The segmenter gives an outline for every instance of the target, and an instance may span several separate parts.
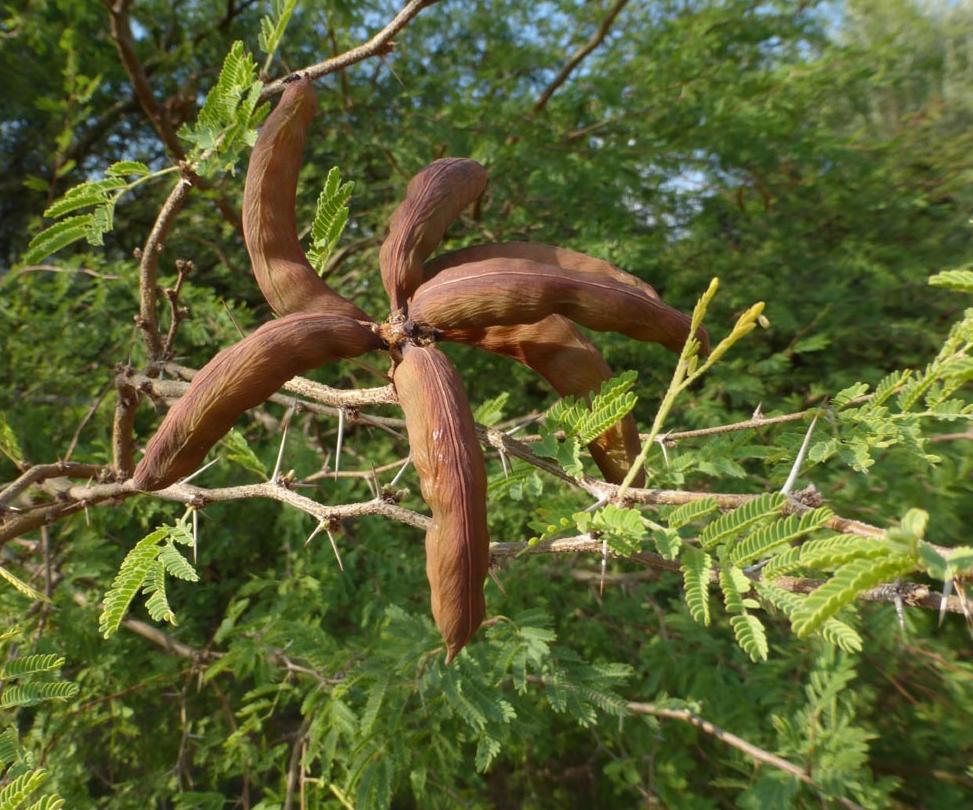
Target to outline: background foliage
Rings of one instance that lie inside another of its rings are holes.
[[[419,532],[376,517],[345,523],[338,534],[343,571],[307,516],[268,501],[210,505],[199,517],[197,582],[168,579],[167,605],[179,623],[164,630],[183,647],[166,649],[125,627],[106,641],[99,630],[99,605],[128,550],[160,525],[170,526],[156,541],[174,549],[184,540],[183,507],[142,497],[84,513],[3,547],[0,564],[51,598],[48,605],[0,582],[4,646],[0,806],[22,807],[10,784],[61,795],[69,807],[593,807],[809,807],[843,798],[867,807],[966,807],[973,793],[973,661],[963,620],[907,610],[903,629],[890,605],[857,606],[841,617],[864,640],[861,651],[791,634],[785,597],[764,594],[767,661],[756,665],[733,639],[746,615],[713,608],[709,627],[695,623],[691,581],[611,561],[602,594],[598,558],[543,555],[513,559],[487,587],[492,623],[450,669],[443,668],[428,610]],[[695,428],[801,409],[860,381],[875,386],[892,371],[929,364],[971,299],[927,277],[970,261],[973,11],[967,3],[908,0],[665,0],[627,3],[601,43],[540,110],[537,100],[573,51],[594,33],[611,3],[446,0],[425,11],[397,36],[395,51],[318,81],[319,111],[307,149],[297,213],[308,228],[331,166],[355,186],[331,284],[378,317],[384,314],[376,260],[384,224],[412,174],[436,156],[465,154],[486,164],[492,180],[480,212],[451,229],[446,247],[503,238],[560,243],[610,260],[652,282],[670,303],[689,310],[714,275],[722,282],[706,322],[721,335],[754,300],[764,300],[771,328],[754,332],[679,399],[666,427]],[[41,214],[71,186],[100,180],[117,161],[138,161],[153,173],[173,165],[121,67],[103,6],[74,0],[24,0],[6,4],[0,24],[0,163],[0,440],[0,481],[13,480],[17,462],[61,459],[75,439],[74,459],[109,464],[115,364],[146,360],[130,320],[138,308],[136,247],[141,246],[168,188],[168,178],[139,183],[118,201],[100,247],[82,242],[21,265],[29,240],[52,222]],[[195,367],[271,314],[254,285],[237,225],[248,127],[216,145],[200,108],[235,41],[274,77],[355,46],[394,15],[396,3],[305,0],[296,4],[282,39],[275,27],[292,3],[138,0],[131,8],[136,53],[168,118],[203,162],[207,183],[189,198],[159,264],[164,284],[174,283],[176,257],[195,264],[180,297],[192,315],[177,332],[177,361]],[[971,544],[973,449],[967,421],[924,421],[925,435],[968,435],[926,443],[882,432],[891,421],[831,417],[818,426],[801,483],[813,482],[835,512],[890,527],[916,507],[930,513],[926,536],[945,546]],[[780,489],[807,428],[802,422],[684,442],[649,457],[654,485],[749,493]],[[491,457],[490,531],[494,539],[525,539],[591,503],[556,481],[515,465],[509,480]],[[546,409],[554,398],[532,374],[503,360],[450,346],[475,406],[494,401],[495,420]],[[271,404],[240,422],[238,439],[205,475],[207,487],[254,481],[275,464],[283,408]],[[635,369],[638,423],[649,425],[675,363],[663,350],[602,334],[596,340],[615,370]],[[692,711],[809,771],[816,790],[683,723],[630,714],[628,700]],[[305,478],[334,450],[336,421],[304,413],[288,433],[284,465]],[[406,456],[404,442],[359,425],[346,434],[342,467],[366,470]],[[322,479],[304,493],[327,504],[368,498],[365,478]],[[386,369],[345,362],[317,375],[338,388],[379,384]],[[160,416],[143,402],[135,428],[144,443]],[[158,600],[152,618],[137,598],[130,618],[143,622],[167,617]],[[408,504],[421,509],[413,472],[400,479]],[[100,211],[120,187],[98,187]],[[249,124],[261,112],[241,98]]]

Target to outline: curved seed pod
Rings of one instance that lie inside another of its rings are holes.
[[[187,392],[170,410],[150,442],[134,474],[135,485],[141,490],[156,490],[166,487],[195,470],[213,445],[225,434],[244,411],[263,402],[296,374],[335,359],[353,357],[381,347],[384,343],[365,325],[346,317],[299,313],[269,322],[244,339],[218,353],[194,378]]]
[[[490,259],[461,265],[444,270],[418,289],[410,305],[409,316],[413,321],[442,330],[534,323],[552,314],[560,314],[596,331],[614,331],[642,341],[656,342],[675,352],[681,350],[688,336],[691,322],[688,316],[631,286],[606,278],[523,259]],[[702,351],[708,351],[708,335],[701,328],[697,335],[702,344]]]
[[[442,337],[516,359],[544,377],[561,396],[585,395],[597,390],[600,384],[612,376],[611,370],[596,347],[567,319],[557,314],[533,324],[489,327],[480,329],[444,330]],[[588,445],[593,458],[608,482],[620,484],[641,449],[635,418],[629,414]],[[645,482],[641,471],[632,484],[637,487]]]
[[[483,587],[489,564],[489,540],[486,523],[486,479],[483,459],[468,402],[460,377],[445,355],[435,347],[419,347],[407,343],[402,350],[402,361],[394,370],[394,384],[404,412],[413,461],[418,473],[423,497],[432,511],[432,524],[426,534],[427,575],[430,585],[433,616],[447,646],[447,664],[455,657],[481,624],[485,613]]]
[[[487,173],[477,161],[463,158],[446,158],[434,161],[413,177],[407,186],[406,197],[391,216],[389,233],[380,250],[380,262],[383,284],[390,297],[393,311],[401,309],[415,290],[424,280],[423,263],[441,241],[446,230],[465,208],[482,194],[487,182]]]
[[[307,129],[314,115],[316,103],[311,80],[302,76],[288,85],[278,105],[263,124],[251,155],[246,178],[242,214],[244,237],[258,285],[274,312],[280,316],[300,311],[342,315],[358,320],[372,320],[362,310],[330,288],[315,272],[308,262],[300,243],[295,222],[296,188]]]
[[[425,264],[425,278],[430,278],[443,270],[468,262],[475,262],[491,259],[525,259],[603,278],[607,277],[636,288],[652,298],[660,300],[658,293],[650,284],[606,261],[570,249],[533,242],[512,241],[512,242],[476,245],[440,255]]]

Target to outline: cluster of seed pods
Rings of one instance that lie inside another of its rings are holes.
[[[295,219],[296,187],[306,133],[317,107],[310,79],[295,76],[261,130],[249,163],[243,205],[244,236],[258,285],[278,318],[216,355],[193,380],[188,391],[167,414],[134,474],[135,484],[144,491],[165,488],[197,469],[207,453],[244,411],[264,401],[291,377],[335,359],[355,357],[374,350],[388,351],[393,361],[392,381],[405,416],[412,456],[432,521],[425,540],[433,616],[447,646],[448,664],[481,625],[485,612],[483,588],[489,563],[484,461],[462,379],[436,342],[456,341],[516,359],[539,373],[562,395],[586,395],[612,374],[598,350],[574,325],[619,333],[678,351],[689,337],[690,318],[663,303],[651,286],[604,261],[563,248],[520,242],[475,246],[429,259],[452,222],[483,193],[488,179],[482,166],[471,159],[448,158],[435,161],[410,180],[405,198],[394,213],[380,255],[381,274],[392,312],[382,325],[333,290],[313,271],[299,242]],[[607,480],[619,483],[638,454],[639,441],[634,418],[627,416],[591,444],[592,456]],[[708,340],[702,329],[698,337],[705,352]]]

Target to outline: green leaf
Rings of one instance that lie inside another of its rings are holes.
[[[692,617],[696,622],[708,625],[710,621],[710,610],[708,596],[710,577],[712,570],[711,559],[709,555],[691,546],[685,546],[681,560],[686,602]]]
[[[197,582],[199,578],[197,572],[176,547],[170,541],[159,548],[158,559],[164,566],[166,572],[172,576],[185,581]]]
[[[0,452],[13,462],[18,467],[22,465],[24,461],[24,456],[17,438],[9,424],[4,413],[0,411]]]
[[[555,432],[543,426],[540,430],[541,440],[533,445],[533,450],[536,455],[546,458],[553,459],[562,466],[567,473],[575,477],[581,477],[584,471],[580,455],[580,445],[577,439],[572,436],[568,436],[563,440],[559,440]]]
[[[835,618],[831,618],[826,620],[817,633],[829,643],[849,653],[860,652],[863,646],[862,638],[851,626]],[[806,600],[806,596],[790,592],[770,583],[764,581],[756,583],[756,587],[761,596],[783,612],[789,618],[800,609]]]
[[[343,232],[349,217],[349,208],[348,203],[354,188],[354,181],[341,183],[340,174],[338,167],[332,167],[327,176],[324,188],[319,195],[311,231],[311,247],[307,254],[310,262],[319,274],[323,272]]]
[[[297,0],[274,0],[270,15],[262,17],[260,21],[260,33],[258,37],[258,43],[261,50],[270,58],[278,47],[296,5]]]
[[[730,621],[737,643],[750,657],[754,662],[765,661],[768,655],[768,646],[765,629],[760,620],[750,614],[731,616]]]
[[[973,293],[973,270],[964,268],[944,271],[930,277],[929,282],[930,286],[943,287],[960,291]]]
[[[866,590],[914,570],[915,564],[911,556],[895,555],[880,560],[856,559],[840,567],[831,579],[811,593],[792,617],[792,627],[797,637],[804,637],[815,631],[828,619]]]
[[[147,165],[139,161],[132,161],[119,161],[112,164],[106,171],[106,175],[113,176],[133,176],[142,177],[150,174],[150,170]]]
[[[78,685],[72,682],[64,681],[55,681],[51,682],[29,682],[5,687],[0,698],[0,708],[8,708],[33,705],[50,700],[68,700],[74,698],[78,693]]]
[[[705,497],[679,506],[669,513],[667,520],[670,527],[676,529],[698,520],[717,510],[718,504],[713,498]]]
[[[28,597],[37,601],[48,603],[50,602],[49,598],[44,594],[34,589],[28,584],[17,577],[4,567],[0,566],[0,577],[8,582],[19,592]]]
[[[0,734],[0,772],[11,764],[20,756],[19,738],[15,728],[9,728]]]
[[[491,427],[500,422],[503,416],[503,409],[509,397],[509,392],[501,392],[499,395],[480,404],[474,411],[474,417],[475,421],[488,427]]]
[[[820,508],[798,515],[790,515],[761,528],[750,534],[733,547],[730,552],[730,561],[736,565],[745,565],[766,555],[773,550],[789,543],[803,535],[822,526],[833,517],[833,512],[827,508]]]
[[[134,597],[143,586],[157,558],[159,551],[158,545],[169,536],[169,527],[161,527],[143,538],[125,557],[110,589],[106,594],[102,612],[99,619],[99,630],[106,639],[116,632]]]
[[[65,661],[64,657],[53,654],[35,654],[13,659],[7,662],[3,668],[0,678],[7,679],[33,674],[52,671],[61,667]]]
[[[733,538],[744,530],[771,517],[779,511],[787,501],[786,496],[779,493],[765,493],[726,513],[705,527],[700,536],[700,541],[703,547],[708,549]]]
[[[67,218],[50,226],[35,236],[29,243],[27,252],[22,257],[22,264],[33,264],[41,261],[52,254],[77,241],[86,238],[92,223],[92,216],[90,213]]]
[[[838,409],[848,406],[851,402],[867,393],[869,386],[859,382],[841,390],[834,397],[832,401],[833,406]]]
[[[630,391],[637,379],[637,372],[629,370],[603,383],[598,394],[592,398],[590,410],[582,415],[574,426],[574,431],[581,444],[587,445],[604,433],[633,410],[637,402],[637,396]]]
[[[17,810],[24,801],[45,782],[48,777],[47,772],[42,769],[30,771],[15,778],[0,789],[0,810]]]
[[[168,602],[165,585],[165,566],[161,560],[156,560],[149,569],[142,591],[149,596],[145,604],[150,617],[155,621],[164,621],[176,626],[177,622],[175,615]]]

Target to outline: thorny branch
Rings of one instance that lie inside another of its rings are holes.
[[[533,112],[537,113],[544,109],[551,97],[577,67],[605,38],[616,17],[627,4],[628,0],[616,0],[595,32],[587,42],[573,53],[554,79],[544,90],[533,108]]]
[[[142,331],[151,359],[161,357],[163,346],[158,324],[157,307],[158,299],[157,276],[158,259],[166,238],[174,223],[176,216],[181,209],[192,185],[187,177],[181,177],[172,188],[158,215],[139,256],[140,311],[136,321]]]
[[[63,463],[34,467],[0,492],[0,506],[9,504],[35,484],[52,500],[0,522],[0,544],[92,506],[116,503],[140,493],[130,479],[85,485],[72,485],[67,476],[95,478],[106,473],[99,466]],[[391,495],[380,495],[368,501],[334,506],[325,505],[274,482],[212,489],[181,483],[153,493],[153,497],[201,508],[211,503],[258,498],[276,500],[314,517],[319,523],[376,515],[423,529],[429,526],[429,517],[399,506]],[[301,393],[301,400],[278,394],[272,400],[311,412],[335,414],[335,408],[396,402],[392,387],[344,391],[295,377],[286,387]],[[619,487],[587,476],[575,479],[558,466],[533,454],[527,445],[496,429],[478,427],[479,438],[485,446],[497,448],[582,490],[600,501],[612,500]],[[956,613],[964,612],[961,598],[952,596],[945,600],[928,586],[911,582],[877,587],[861,595],[862,600],[902,604]],[[711,497],[721,509],[735,508],[758,496],[744,494],[637,488],[625,490],[624,504],[679,505]],[[603,541],[588,534],[575,537],[554,539],[531,546],[523,542],[492,542],[491,555],[494,562],[520,554],[573,553],[603,554]],[[128,386],[157,399],[172,400],[182,395],[189,384],[178,380],[161,380],[138,374],[124,373]],[[886,535],[881,528],[836,515],[826,525],[834,531],[879,539]],[[617,556],[656,570],[679,571],[678,563],[648,552]],[[822,584],[817,580],[783,576],[774,581],[777,586],[792,592],[807,593]],[[169,363],[163,366],[172,373],[191,378],[195,370]],[[375,419],[401,426],[401,420],[361,414],[357,417],[364,425]],[[797,513],[812,507],[793,498],[786,509]]]
[[[415,17],[425,8],[435,4],[439,0],[409,0],[399,13],[382,29],[365,43],[338,56],[296,71],[314,79],[333,73],[372,56],[388,54],[394,47],[393,38]],[[284,80],[278,80],[265,86],[261,94],[262,101],[283,92],[285,85]]]
[[[793,776],[802,782],[820,791],[822,790],[805,770],[785,759],[769,752],[718,726],[687,709],[678,709],[661,707],[651,703],[629,702],[626,707],[633,713],[653,716],[685,722],[731,746],[757,761],[769,765]],[[861,806],[850,800],[842,798],[836,798],[842,806],[856,810],[862,810]]]

